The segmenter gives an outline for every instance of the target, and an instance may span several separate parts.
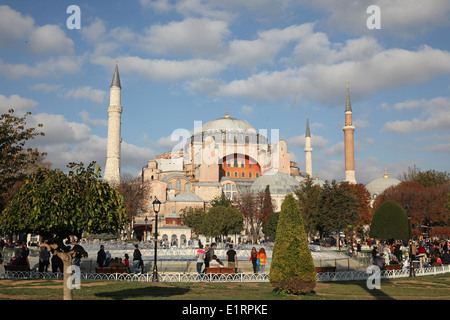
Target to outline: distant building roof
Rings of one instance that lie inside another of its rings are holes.
[[[172,199],[167,202],[205,202],[202,198],[195,194],[191,193],[182,193],[177,195]]]
[[[295,188],[299,186],[299,182],[293,177],[285,173],[280,172],[276,172],[276,173],[264,175],[255,180],[253,184],[251,185],[250,190],[255,193],[265,191],[267,185],[269,185],[270,193],[273,194],[278,194],[282,195],[295,192]]]
[[[402,181],[399,180],[394,178],[390,178],[387,174],[386,169],[385,171],[385,175],[381,178],[376,179],[372,181],[368,184],[367,183],[366,188],[371,194],[372,199],[377,196],[379,195],[385,190],[390,187],[397,185]]]

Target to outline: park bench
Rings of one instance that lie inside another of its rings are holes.
[[[237,273],[237,268],[221,267],[207,267],[206,269],[206,273],[209,274],[233,274]]]
[[[400,264],[389,264],[391,265],[387,265],[385,269],[386,270],[400,270],[402,269],[402,265]]]
[[[96,273],[127,273],[126,268],[125,266],[117,266],[113,267],[96,267]]]
[[[18,272],[23,272],[23,271],[27,272],[31,271],[29,267],[25,265],[4,265],[5,271]]]
[[[336,268],[337,267],[315,267],[315,269],[316,273],[327,272],[335,272]]]

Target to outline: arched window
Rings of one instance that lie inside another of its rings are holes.
[[[179,191],[181,190],[181,180],[177,179],[179,180],[176,180],[176,190]]]
[[[242,178],[245,178],[245,172],[242,172],[241,175]]]
[[[227,177],[231,177],[231,172],[229,170],[227,173]]]
[[[252,178],[252,172],[249,172],[249,178]]]
[[[173,185],[170,181],[167,186],[167,189],[172,190],[173,189]]]
[[[237,178],[238,176],[238,172],[234,172],[234,177]]]
[[[185,191],[189,191],[190,189],[190,184],[189,183],[185,183],[184,189]]]

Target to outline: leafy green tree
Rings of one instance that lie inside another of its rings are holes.
[[[292,194],[288,194],[283,201],[279,218],[270,271],[269,280],[276,290],[292,294],[307,293],[311,292],[315,288],[316,282],[316,274],[313,259],[309,248],[305,230],[303,224],[302,215],[298,206]]]
[[[52,254],[59,256],[64,262],[64,300],[72,300],[72,290],[67,285],[71,272],[72,259],[78,253],[87,255],[83,248],[75,243],[81,239],[82,232],[93,233],[112,233],[122,229],[128,220],[123,203],[123,198],[117,190],[101,180],[100,167],[93,162],[86,168],[81,164],[70,163],[67,167],[71,170],[66,174],[60,170],[40,169],[30,176],[0,217],[0,230],[9,233],[28,233],[39,234],[42,238],[41,244],[48,247]],[[73,238],[74,247],[63,243],[63,239]]]
[[[212,237],[223,236],[227,236],[235,231],[239,232],[243,230],[243,222],[244,220],[242,214],[236,209],[232,207],[217,206],[209,209],[207,213],[203,218],[201,228],[201,233],[208,235]]]
[[[185,208],[181,210],[181,215],[182,223],[187,226],[191,228],[193,232],[197,234],[197,235],[201,233],[202,231],[203,220],[205,219],[206,213],[200,208]]]
[[[263,232],[266,236],[274,239],[275,241],[276,239],[276,234],[279,216],[279,212],[274,212],[269,218],[269,220],[263,224]]]
[[[323,190],[321,194],[321,200],[319,205],[317,222],[319,231],[329,233],[335,232],[339,235],[341,231],[350,232],[354,230],[359,220],[358,202],[356,200],[353,193],[348,184],[344,183],[339,184],[333,180],[331,184],[327,182],[323,185]]]
[[[41,153],[36,149],[27,148],[26,143],[37,136],[43,136],[44,132],[38,132],[36,128],[32,128],[26,127],[26,123],[27,117],[32,114],[28,112],[22,117],[18,117],[14,115],[14,110],[10,109],[7,113],[0,115],[0,212],[5,208],[8,202],[15,193],[11,191],[15,184],[26,179],[30,171],[30,167],[44,158],[46,153]],[[42,123],[37,126],[42,128]]]
[[[232,201],[222,193],[221,195],[216,197],[212,199],[210,203],[212,207],[220,206],[229,207],[232,205]]]
[[[321,193],[322,189],[319,184],[314,185],[312,179],[309,179],[294,191],[297,198],[297,202],[299,207],[301,211],[306,233],[310,237],[318,231],[316,221],[317,223],[317,214],[321,197]]]
[[[374,215],[370,228],[369,236],[376,239],[391,240],[389,239],[402,240],[409,240],[409,225],[408,218],[403,207],[394,201],[388,200],[383,203],[377,210]]]

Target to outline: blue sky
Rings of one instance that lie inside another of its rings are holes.
[[[195,121],[207,122],[223,116],[228,105],[230,115],[247,121],[257,129],[278,129],[280,137],[288,142],[291,158],[304,171],[304,136],[307,113],[311,125],[313,170],[323,180],[344,180],[343,133],[346,85],[349,80],[355,130],[356,180],[364,184],[383,176],[385,167],[391,177],[397,177],[414,164],[423,170],[450,171],[450,2],[446,0],[343,0],[339,1],[273,0],[222,1],[182,0],[74,1],[2,1],[0,8],[0,109],[2,113],[13,107],[19,115],[31,110],[30,124],[43,123],[46,136],[33,141],[31,145],[48,153],[47,159],[57,168],[64,169],[67,163],[96,161],[104,167],[106,159],[107,116],[110,84],[117,58],[122,85],[122,172],[137,173],[155,155],[172,149],[171,134],[177,129],[193,130]],[[70,15],[66,11],[71,4],[79,6],[81,13],[81,29],[68,29],[66,23]],[[366,11],[370,5],[378,5],[381,14],[380,29],[368,29],[366,22],[372,14]]]

